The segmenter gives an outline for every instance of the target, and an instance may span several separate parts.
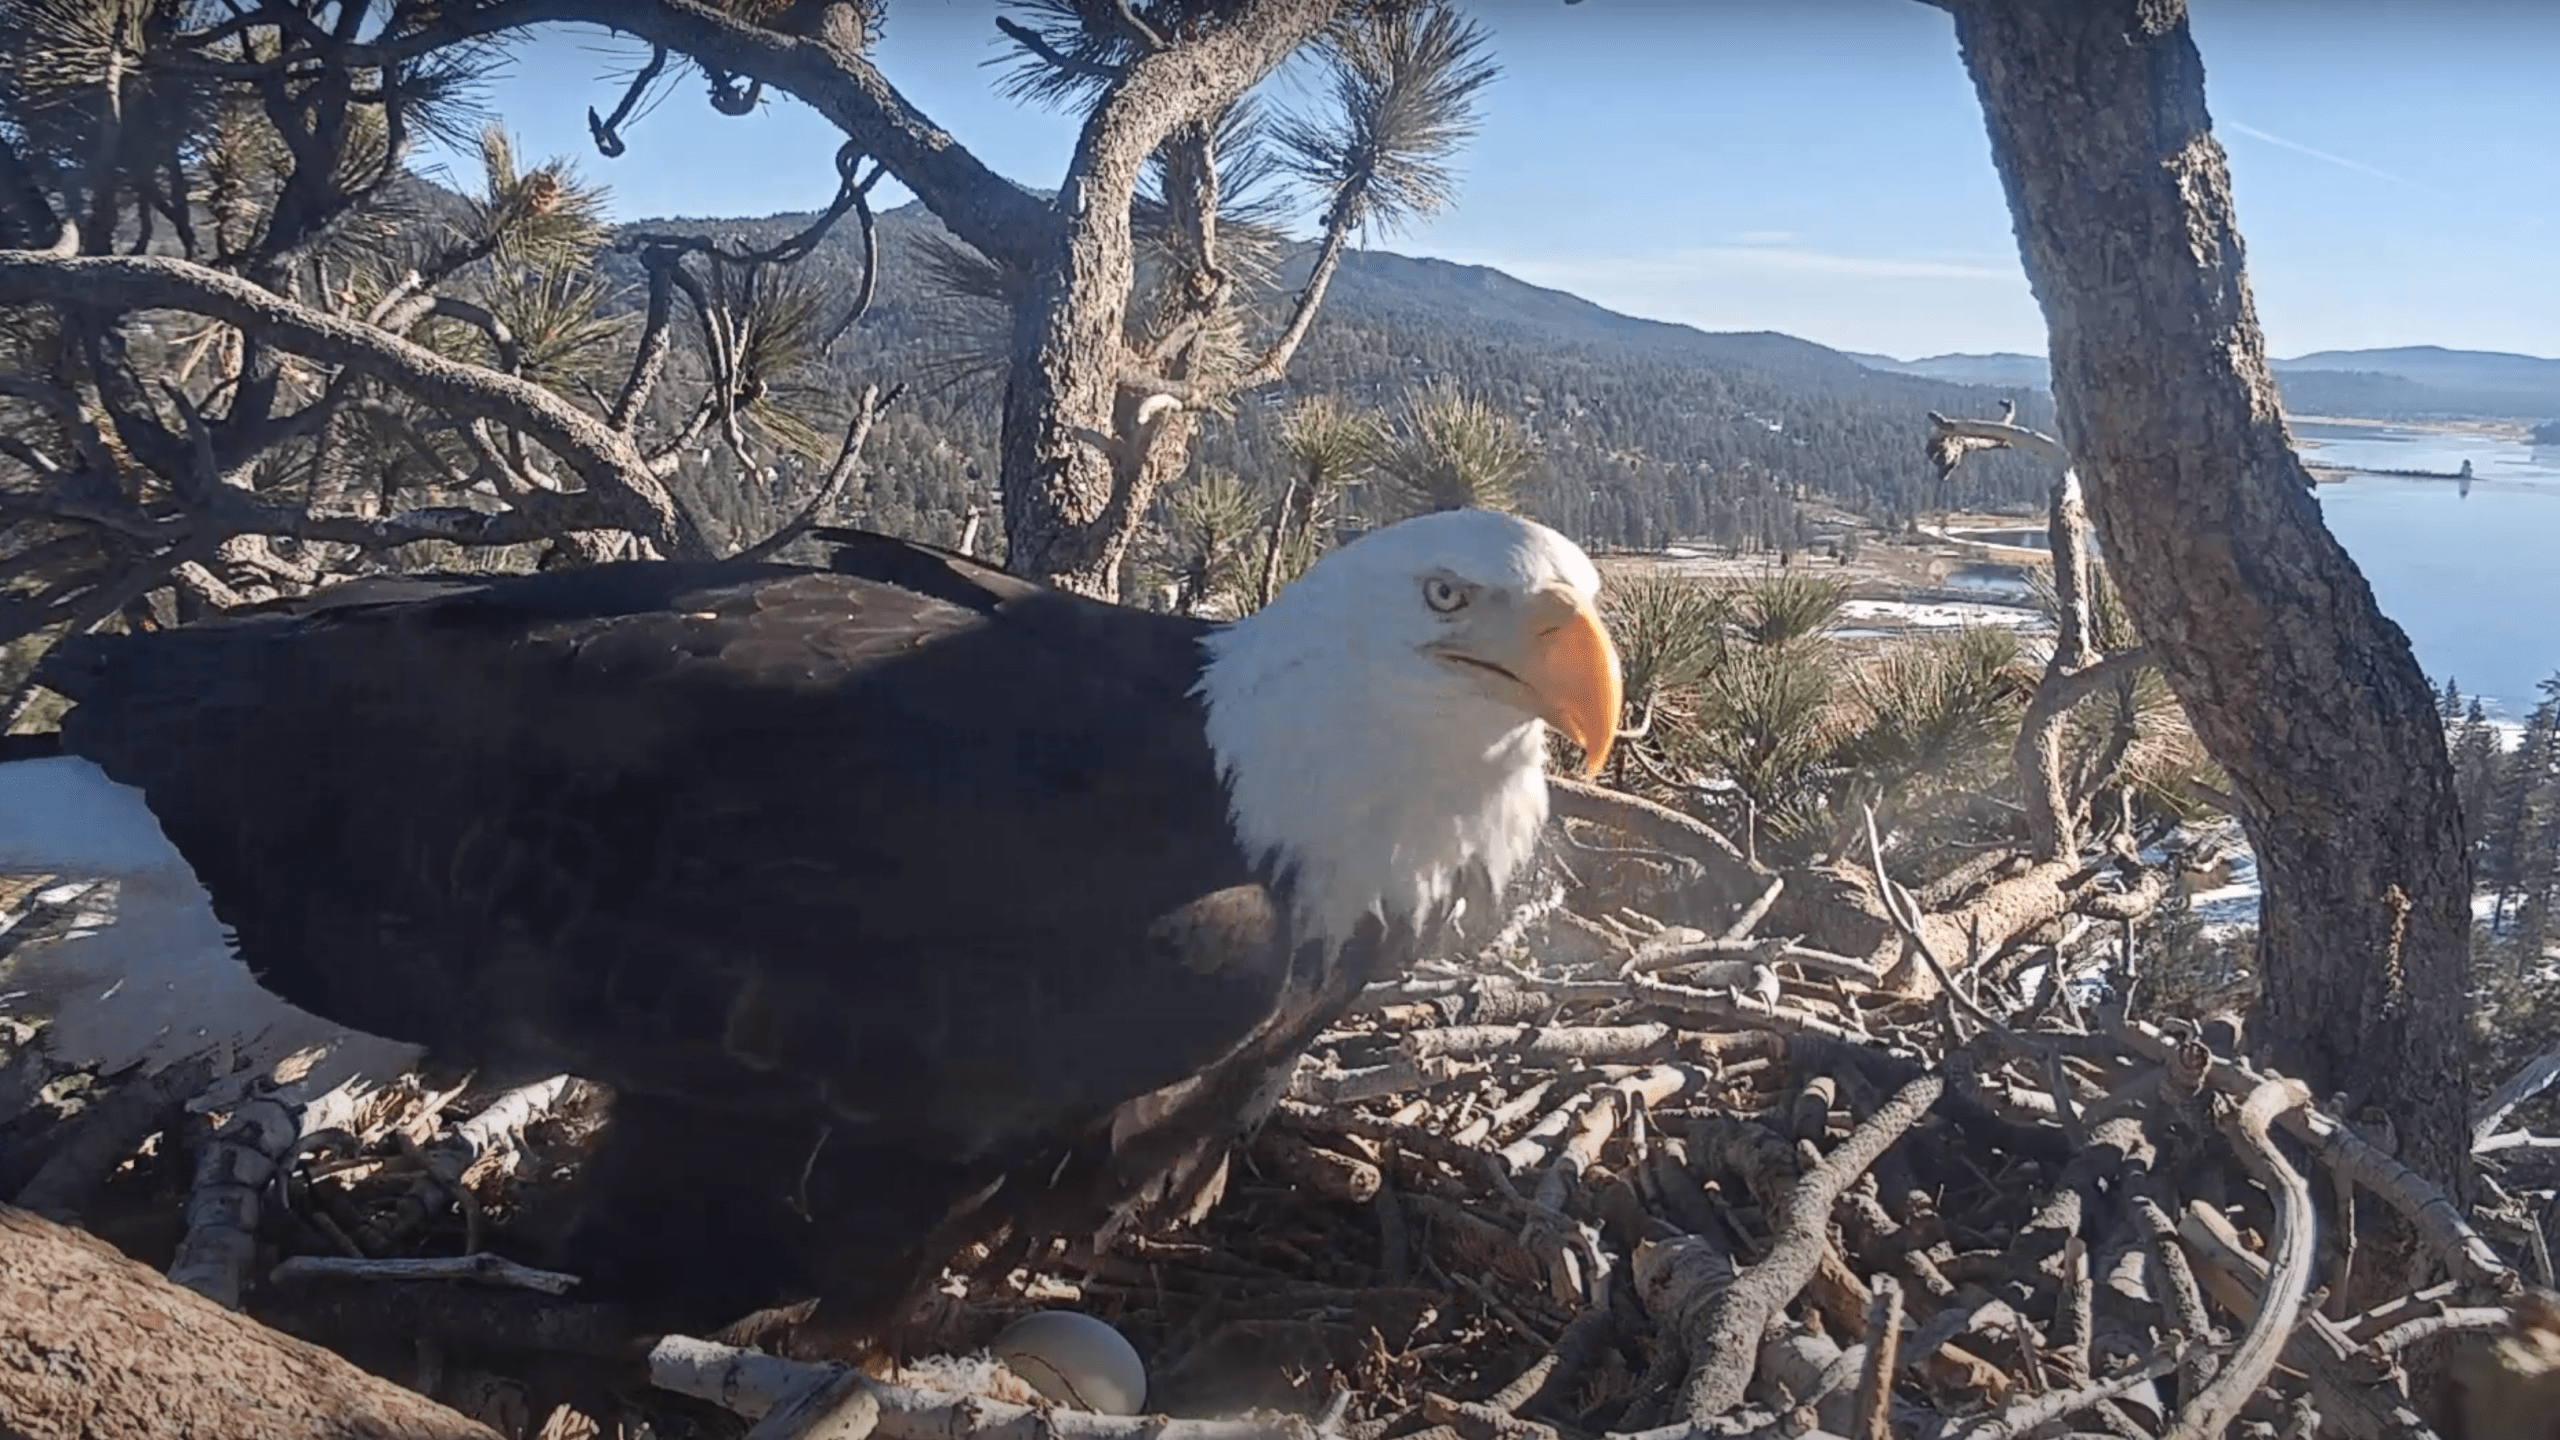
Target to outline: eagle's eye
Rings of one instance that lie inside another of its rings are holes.
[[[1443,614],[1453,613],[1466,605],[1469,596],[1459,585],[1444,577],[1434,576],[1424,581],[1424,596],[1426,603],[1433,611]]]

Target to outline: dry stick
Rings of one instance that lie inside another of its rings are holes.
[[[1783,875],[1774,876],[1762,894],[1729,925],[1720,938],[1727,942],[1737,942],[1750,937],[1784,891],[1786,882]]]
[[[1256,1149],[1263,1159],[1271,1163],[1279,1175],[1327,1198],[1354,1204],[1365,1204],[1378,1196],[1385,1178],[1377,1164],[1309,1143],[1294,1131],[1276,1128],[1265,1129]]]
[[[1435,1088],[1471,1073],[1470,1067],[1453,1059],[1436,1057],[1419,1059],[1401,1054],[1381,1065],[1346,1069],[1329,1069],[1312,1060],[1304,1061],[1288,1080],[1288,1098],[1319,1105],[1342,1106],[1365,1100],[1400,1096],[1419,1090]]]
[[[1603,1307],[1591,1307],[1578,1313],[1543,1356],[1484,1402],[1487,1407],[1511,1416],[1530,1405],[1541,1393],[1570,1384],[1586,1366],[1616,1321],[1613,1311]]]
[[[1994,1031],[2007,1036],[2009,1028],[1959,987],[1923,931],[1916,899],[1895,884],[1885,869],[1872,805],[1862,805],[1872,867],[1876,878],[1878,897],[1895,928],[1920,957],[1953,1004]]]
[[[2431,1434],[2395,1384],[2335,1324],[2314,1312],[2303,1315],[2283,1354],[2282,1363],[2309,1378],[2311,1396],[2331,1431],[2370,1440],[2424,1440]],[[2199,1200],[2186,1206],[2179,1224],[2180,1237],[2205,1263],[2201,1277],[2221,1304],[2245,1321],[2255,1316],[2268,1271],[2267,1260],[2248,1250],[2222,1213]]]
[[[1371,984],[1363,988],[1343,1015],[1384,1014],[1391,1028],[1461,1023],[1506,1024],[1552,1016],[1556,1001],[1583,998],[1604,1001],[1623,999],[1623,993],[1606,986],[1536,980],[1505,974],[1472,974],[1437,978],[1415,978]]]
[[[2306,1103],[2281,1115],[2282,1128],[2311,1145],[2318,1158],[2371,1191],[2406,1219],[2456,1278],[2511,1294],[2522,1280],[2439,1189],[2366,1141],[2336,1118]],[[2249,1096],[2266,1078],[2238,1061],[2212,1056],[2204,1081],[2234,1099]],[[2166,1063],[2177,1048],[2177,1042],[2157,1028],[2139,1021],[2127,1021],[2112,1030],[2116,1037],[2147,1058]]]
[[[2496,1331],[2511,1325],[2514,1317],[2506,1306],[2487,1307],[2453,1307],[2416,1318],[2381,1332],[2368,1342],[2377,1353],[2389,1355],[2439,1334]]]
[[[1677,1033],[1665,1023],[1612,1026],[1465,1025],[1415,1031],[1403,1037],[1403,1052],[1414,1059],[1467,1058],[1498,1053],[1512,1055],[1529,1064],[1632,1062],[1667,1058],[1677,1043]]]
[[[2278,1115],[2310,1103],[2309,1090],[2297,1080],[2282,1078],[2263,1082],[2246,1099],[2228,1127],[2245,1163],[2277,1201],[2273,1259],[2255,1319],[2224,1367],[2172,1426],[2164,1440],[2217,1440],[2274,1367],[2290,1335],[2310,1280],[2316,1249],[2315,1223],[2309,1185],[2275,1147],[2268,1129]]]
[[[499,1094],[470,1117],[454,1125],[454,1139],[469,1149],[465,1160],[473,1160],[496,1147],[513,1146],[530,1126],[548,1115],[583,1083],[566,1074],[558,1074]]]
[[[1329,1110],[1297,1100],[1283,1099],[1275,1110],[1278,1117],[1293,1127],[1354,1136],[1398,1145],[1414,1155],[1441,1163],[1471,1175],[1482,1162],[1483,1151],[1446,1138],[1420,1125],[1371,1116],[1348,1110]]]
[[[743,1440],[868,1440],[878,1427],[882,1406],[861,1372],[847,1368],[830,1373],[824,1371],[804,1388],[775,1404],[747,1433]]]
[[[1535,1198],[1540,1206],[1561,1212],[1589,1169],[1598,1163],[1603,1150],[1620,1126],[1629,1123],[1640,1105],[1648,1109],[1665,1104],[1685,1092],[1702,1088],[1713,1081],[1713,1074],[1696,1066],[1656,1065],[1639,1074],[1622,1079],[1599,1093],[1611,1103],[1596,1103],[1587,1108],[1541,1179]]]
[[[1607,1297],[1602,1287],[1608,1268],[1608,1257],[1588,1232],[1564,1213],[1568,1204],[1616,1131],[1646,1108],[1663,1104],[1678,1094],[1713,1081],[1712,1073],[1694,1066],[1659,1065],[1591,1092],[1591,1100],[1570,1123],[1564,1142],[1541,1176],[1530,1202],[1531,1217],[1520,1239],[1543,1262],[1550,1278],[1550,1290],[1562,1301],[1596,1306]]]
[[[1611,826],[1647,844],[1694,859],[1716,862],[1757,875],[1768,872],[1745,861],[1741,851],[1723,833],[1687,814],[1655,802],[1589,782],[1553,775],[1547,777],[1551,809],[1558,819],[1578,819]]]
[[[1630,997],[1682,1013],[1703,1017],[1727,1027],[1773,1031],[1792,1036],[1811,1036],[1891,1059],[1917,1062],[1917,1052],[1852,1030],[1834,1021],[1788,1005],[1745,994],[1702,989],[1636,976],[1627,981]]]
[[[2366,1312],[2337,1321],[2339,1328],[2352,1340],[2363,1343],[2413,1318],[2442,1312],[2464,1288],[2459,1283],[2446,1281],[2417,1292],[2387,1301]]]
[[[303,1118],[291,1106],[270,1094],[247,1099],[208,1142],[199,1156],[184,1213],[187,1231],[167,1272],[169,1279],[229,1309],[237,1309],[256,1250],[262,1191],[301,1139]]]
[[[2060,1279],[2061,1293],[2050,1331],[2053,1341],[2050,1346],[2075,1382],[2091,1378],[2094,1341],[2094,1299],[2085,1240],[2075,1233],[2064,1241]]]
[[[1602,1092],[1599,1086],[1575,1092],[1544,1115],[1519,1138],[1494,1153],[1500,1172],[1509,1177],[1517,1177],[1548,1161],[1553,1149],[1573,1128],[1583,1111],[1597,1103]]]
[[[2179,1239],[2176,1225],[2158,1198],[2160,1186],[2156,1173],[2146,1169],[2133,1176],[2127,1206],[2145,1240],[2148,1253],[2159,1276],[2158,1299],[2174,1331],[2189,1343],[2180,1391],[2181,1396],[2197,1395],[2219,1367],[2211,1349],[2213,1328],[2199,1285]]]
[[[2560,1149],[2560,1137],[2543,1136],[2518,1131],[2492,1135],[2473,1146],[2474,1155],[2484,1155],[2512,1149],[2543,1150]]]
[[[2560,1045],[2555,1045],[2524,1065],[2477,1108],[2472,1119],[2472,1141],[2475,1152],[2483,1149],[2505,1119],[2518,1107],[2560,1079]]]
[[[733,559],[742,562],[765,561],[815,528],[823,511],[831,508],[842,498],[861,466],[860,457],[869,435],[880,416],[902,394],[904,386],[893,386],[884,398],[876,384],[866,387],[858,401],[835,462],[798,513],[770,535],[742,549]]]
[[[1618,970],[1622,976],[1654,973],[1696,966],[1700,969],[1689,981],[1705,985],[1748,984],[1752,970],[1784,960],[1809,973],[1847,979],[1873,987],[1882,974],[1868,961],[1802,945],[1791,939],[1773,937],[1756,939],[1706,939],[1653,944],[1632,953]]]
[[[1684,1396],[1684,1413],[1695,1422],[1719,1415],[1742,1403],[1755,1366],[1760,1337],[1774,1316],[1804,1288],[1821,1264],[1829,1215],[1840,1194],[1934,1105],[1945,1087],[1943,1077],[1929,1073],[1909,1082],[1790,1190],[1779,1213],[1775,1239],[1763,1260],[1742,1273],[1712,1301],[1705,1329],[1712,1350],[1697,1359]]]
[[[1436,1231],[1464,1244],[1470,1263],[1479,1263],[1505,1277],[1526,1284],[1545,1278],[1541,1262],[1525,1248],[1511,1230],[1487,1220],[1453,1201],[1432,1194],[1408,1192],[1399,1195],[1401,1205]]]
[[[1425,1419],[1462,1437],[1489,1436],[1497,1440],[1557,1440],[1558,1432],[1552,1427],[1538,1422],[1525,1420],[1482,1403],[1463,1402],[1425,1390],[1420,1408]]]
[[[1893,1378],[1896,1373],[1902,1311],[1900,1285],[1888,1274],[1878,1274],[1870,1283],[1872,1298],[1864,1335],[1864,1356],[1855,1397],[1855,1409],[1849,1440],[1890,1440],[1890,1416]]]
[[[2176,1345],[2154,1356],[2149,1361],[2124,1374],[2067,1391],[2047,1393],[2009,1405],[1980,1425],[1958,1433],[1955,1440],[2012,1440],[2050,1422],[2128,1394],[2141,1385],[2178,1367],[2185,1347]]]
[[[552,1295],[564,1295],[580,1281],[575,1275],[533,1268],[484,1251],[462,1256],[373,1259],[327,1256],[294,1256],[279,1263],[269,1276],[276,1284],[326,1279],[383,1281],[470,1281],[492,1286],[533,1290]]]

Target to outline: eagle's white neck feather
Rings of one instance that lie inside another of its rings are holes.
[[[1207,737],[1229,791],[1231,822],[1248,859],[1289,882],[1301,935],[1340,944],[1366,915],[1419,927],[1486,882],[1497,896],[1530,856],[1548,815],[1546,725],[1485,696],[1415,648],[1424,636],[1391,618],[1403,606],[1419,614],[1417,583],[1405,573],[1363,576],[1355,573],[1304,577],[1261,610],[1212,633],[1204,642],[1210,658],[1197,689],[1207,704]],[[1576,550],[1570,556],[1595,589],[1597,576]]]

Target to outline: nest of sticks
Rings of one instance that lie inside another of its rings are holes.
[[[1192,1226],[1109,1238],[1023,1237],[955,1264],[910,1350],[967,1356],[1028,1310],[1073,1307],[1116,1325],[1148,1360],[1151,1416],[1121,1418],[1047,1406],[991,1364],[869,1373],[789,1348],[626,1334],[561,1277],[511,1264],[493,1239],[537,1218],[602,1121],[604,1095],[569,1076],[490,1096],[415,1075],[299,1104],[288,1086],[211,1110],[185,1102],[214,1078],[208,1063],[108,1081],[56,1076],[6,1126],[18,1206],[79,1222],[198,1293],[345,1354],[513,1437],[849,1434],[1238,1438],[1275,1432],[1363,1440],[1755,1436],[2002,1440],[2025,1435],[2385,1437],[2444,1431],[2411,1373],[2453,1364],[2481,1440],[2546,1433],[2560,1337],[2540,1219],[2489,1174],[2487,1202],[2466,1213],[2289,1079],[2255,1071],[2206,1026],[2153,1022],[2051,984],[2026,1005],[1970,994],[1907,923],[1905,941],[1941,982],[1925,1002],[1890,993],[1867,963],[1757,933],[1769,895],[1714,932],[1653,921],[1593,887],[1561,887],[1477,955],[1374,988],[1311,1050],[1272,1119],[1232,1157],[1222,1200]],[[2504,1090],[2486,1136],[2560,1071],[2550,1057]],[[2513,1129],[2484,1164],[2529,1163],[2550,1148]],[[25,1084],[30,1045],[0,1075]]]

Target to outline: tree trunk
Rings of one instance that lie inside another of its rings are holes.
[[[317,1346],[284,1336],[174,1284],[91,1236],[0,1205],[0,1434],[32,1440],[144,1440],[148,1437],[221,1436],[234,1440],[498,1440],[495,1432]]]
[[[1122,386],[1135,367],[1124,334],[1134,274],[1131,204],[1145,161],[1177,128],[1215,115],[1330,22],[1341,0],[1252,0],[1204,35],[1182,39],[1138,61],[1097,107],[1086,125],[1053,208],[1065,223],[1033,260],[1016,321],[1014,355],[1004,399],[1001,468],[1010,572],[1087,594],[1116,600],[1121,561],[1152,490],[1149,458],[1165,416],[1154,397]]]
[[[2247,284],[2223,153],[2210,134],[2201,67],[2180,0],[1945,0],[1981,101],[2028,276],[2047,317],[2060,434],[2087,483],[2099,534],[2128,607],[2204,744],[2229,775],[2264,881],[2260,951],[2265,997],[2251,1036],[2283,1071],[2391,1117],[2404,1163],[2464,1195],[2468,1187],[2465,1105],[2470,868],[2436,701],[2401,630],[2381,614],[2365,580],[2325,526],[2282,419]]]

